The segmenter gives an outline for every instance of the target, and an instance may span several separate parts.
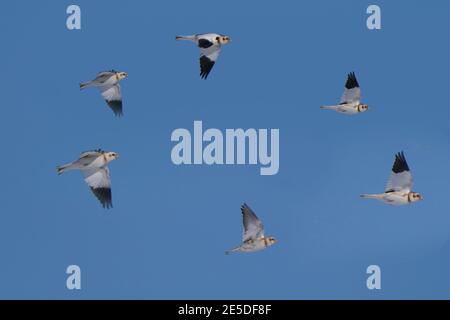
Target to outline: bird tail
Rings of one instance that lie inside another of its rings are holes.
[[[369,199],[381,199],[382,197],[382,195],[380,194],[363,194],[359,197]]]
[[[321,106],[320,109],[327,110],[335,110],[339,107],[337,106]]]
[[[73,169],[72,164],[73,163],[70,163],[65,165],[59,166],[57,167],[57,171],[58,175],[59,175],[65,172],[65,171],[69,171],[69,170]]]
[[[225,251],[225,255],[229,255],[233,253],[238,252],[240,251],[240,247],[238,247],[228,250]]]
[[[195,38],[197,38],[193,35],[189,36],[176,36],[176,40],[182,40],[195,41]]]
[[[80,83],[80,90],[84,89],[88,87],[92,86],[92,81],[91,81],[84,83]]]

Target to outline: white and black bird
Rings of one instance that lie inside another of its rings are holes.
[[[108,71],[98,73],[95,79],[79,85],[81,90],[90,87],[97,87],[100,91],[102,96],[105,100],[116,116],[122,117],[123,113],[122,109],[123,107],[121,89],[119,82],[129,75],[125,72],[120,72],[114,70]]]
[[[57,167],[58,175],[70,170],[80,170],[84,177],[85,182],[89,185],[93,193],[101,203],[104,208],[112,208],[112,202],[111,181],[107,164],[120,156],[115,152],[106,152],[99,149],[98,150],[83,152],[77,160],[68,164]]]
[[[200,75],[202,79],[207,79],[208,76],[219,56],[222,46],[230,42],[231,40],[229,36],[213,33],[208,33],[204,34],[201,34],[185,36],[176,36],[176,40],[185,40],[194,42],[200,49],[201,54],[200,57]]]
[[[347,114],[348,115],[352,115],[368,111],[369,108],[367,104],[362,104],[360,100],[361,100],[361,91],[357,80],[353,71],[348,75],[344,91],[339,105],[323,106],[322,105],[321,109],[329,110],[333,110],[339,113]]]
[[[412,191],[413,183],[413,178],[403,152],[396,154],[394,163],[392,168],[392,172],[384,192],[380,194],[364,194],[360,196],[363,198],[367,198],[376,199],[392,205],[405,205],[422,200],[421,194]]]
[[[253,252],[262,250],[276,243],[276,239],[270,236],[266,237],[264,234],[264,227],[262,223],[256,215],[248,205],[244,203],[241,207],[241,211],[243,218],[243,224],[244,228],[243,233],[243,242],[240,246],[230,250],[228,250],[224,253],[229,254],[235,252]]]

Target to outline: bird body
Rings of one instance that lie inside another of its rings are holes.
[[[118,154],[114,152],[107,152],[100,150],[95,150],[82,153],[79,158],[79,159],[70,163],[57,167],[58,174],[61,174],[67,171],[74,170],[80,170],[83,174],[85,181],[90,187],[94,194],[105,208],[112,208],[111,182],[107,165],[112,161],[118,159]]]
[[[348,115],[353,115],[362,112],[362,106],[358,103],[356,102],[352,102],[354,103],[346,103],[338,105],[330,106],[322,106],[321,109],[328,110],[333,110],[339,113],[340,113]]]
[[[422,200],[422,197],[419,193],[411,191],[413,184],[412,175],[403,152],[396,154],[394,163],[392,168],[392,172],[385,189],[385,192],[380,194],[365,194],[361,195],[362,198],[375,199],[379,200],[387,204],[394,205],[405,205]]]
[[[89,87],[102,87],[113,86],[117,84],[123,79],[127,77],[127,74],[124,72],[117,72],[113,70],[111,71],[107,71],[98,73],[95,79],[87,82],[85,83],[81,83],[80,85],[80,89],[83,89]]]
[[[79,169],[80,170],[92,169],[99,168],[103,167],[113,160],[113,157],[110,156],[111,153],[98,153],[95,151],[93,152],[88,152],[81,154],[80,158],[77,160],[68,164],[64,165],[58,167],[58,174],[62,174],[66,171]]]
[[[194,42],[200,49],[201,54],[200,57],[200,75],[202,79],[207,79],[207,78],[219,56],[221,49],[223,45],[229,43],[231,40],[229,36],[227,36],[215,33],[207,33],[203,34],[191,35],[180,36],[176,36],[176,40],[185,40]]]
[[[98,73],[95,79],[84,83],[80,83],[80,90],[91,87],[97,87],[100,91],[103,97],[116,116],[123,116],[122,106],[123,107],[122,101],[121,88],[119,82],[129,75],[125,72],[119,72],[112,70]]]
[[[253,240],[249,240],[245,242],[240,246],[226,251],[226,254],[230,254],[236,252],[255,252],[260,251],[267,248],[268,247],[274,243],[270,242],[269,238],[261,238],[259,239]]]
[[[359,84],[354,73],[353,72],[348,75],[347,80],[345,86],[344,92],[339,105],[321,106],[321,109],[328,110],[333,110],[339,113],[349,115],[353,115],[364,112],[368,110],[368,105],[360,103],[361,93],[360,89]]]
[[[364,194],[360,196],[363,198],[376,199],[381,201],[387,204],[394,205],[405,205],[410,203],[414,201],[414,197],[415,193],[413,192],[397,192],[393,191],[393,192],[384,193],[380,194]]]
[[[262,250],[276,243],[276,239],[272,237],[266,237],[264,234],[264,227],[262,223],[256,215],[250,208],[247,204],[244,203],[241,208],[241,212],[243,217],[243,223],[244,227],[243,236],[243,241],[241,245],[225,252],[227,255],[232,253],[239,252],[254,252]]]
[[[215,33],[203,33],[205,34],[187,35],[176,36],[176,40],[184,40],[191,41],[195,43],[201,48],[206,48],[215,45],[222,45],[228,43],[230,40],[228,36],[223,35]]]

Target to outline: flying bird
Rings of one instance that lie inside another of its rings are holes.
[[[392,205],[405,205],[422,200],[421,194],[412,191],[413,181],[412,175],[403,152],[396,154],[394,163],[392,168],[392,172],[384,193],[380,194],[364,194],[360,196],[363,198],[367,198],[376,199]]]
[[[241,207],[241,211],[243,216],[243,224],[244,228],[243,233],[243,242],[240,246],[230,250],[226,250],[225,254],[229,254],[235,252],[253,252],[262,250],[276,243],[276,239],[272,237],[265,237],[264,232],[264,227],[262,223],[256,215],[248,205],[244,203]]]
[[[354,72],[348,73],[348,75],[344,91],[339,105],[327,106],[322,106],[321,109],[329,110],[333,110],[339,113],[347,114],[348,115],[352,115],[367,111],[369,108],[367,104],[363,104],[360,102],[361,96],[361,91],[357,80]]]
[[[58,175],[70,170],[80,170],[84,176],[84,180],[89,186],[93,193],[101,203],[103,207],[107,209],[112,208],[111,178],[109,174],[108,163],[118,158],[118,154],[115,152],[106,152],[99,149],[98,150],[83,152],[77,160],[68,164],[57,167]]]
[[[208,33],[204,34],[201,34],[185,36],[176,36],[176,40],[186,40],[194,42],[200,49],[201,54],[200,57],[200,75],[202,79],[207,79],[208,76],[219,56],[222,46],[223,45],[229,43],[231,40],[229,36],[222,35],[214,33]]]
[[[119,72],[112,70],[98,73],[95,79],[87,82],[80,84],[80,90],[90,87],[97,87],[100,91],[102,96],[105,100],[110,108],[111,108],[115,115],[119,117],[123,115],[122,106],[123,105],[122,100],[121,88],[119,82],[129,75],[125,72]]]

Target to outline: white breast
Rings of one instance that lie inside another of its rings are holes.
[[[383,197],[382,199],[385,203],[393,205],[404,205],[409,204],[408,199],[408,195],[404,193],[396,192],[392,192],[390,193],[386,193]]]

